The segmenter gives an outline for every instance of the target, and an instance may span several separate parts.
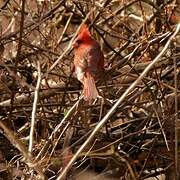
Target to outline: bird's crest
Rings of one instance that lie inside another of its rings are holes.
[[[92,38],[89,30],[87,25],[86,24],[82,25],[82,26],[77,37],[74,42],[73,45],[74,48],[78,48],[81,44],[86,44],[90,42],[91,42]]]
[[[80,38],[87,38],[91,36],[90,32],[87,25],[85,24],[83,25],[82,26],[80,30],[79,35],[80,36],[82,37]]]

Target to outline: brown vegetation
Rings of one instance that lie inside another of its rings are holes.
[[[180,125],[179,116],[180,46],[180,8],[177,0],[164,1],[160,0],[153,1],[149,0],[71,0],[52,1],[44,0],[1,0],[0,5],[0,179],[116,179],[144,179],[164,174],[168,180],[179,179],[179,131]],[[84,101],[81,94],[82,86],[76,78],[72,70],[73,58],[72,43],[81,27],[84,23],[88,24],[92,35],[101,45],[105,58],[105,71],[98,81],[97,85],[100,97],[91,104]]]

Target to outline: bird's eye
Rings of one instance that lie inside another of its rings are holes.
[[[76,43],[81,44],[83,41],[79,39],[76,41]]]

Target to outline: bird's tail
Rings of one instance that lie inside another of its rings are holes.
[[[86,72],[85,76],[84,77],[83,83],[84,87],[83,88],[84,98],[86,101],[90,101],[97,98],[98,94],[97,88],[96,87],[94,78],[90,72]]]

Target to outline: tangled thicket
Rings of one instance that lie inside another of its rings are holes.
[[[174,33],[177,29],[180,18],[179,5],[177,0],[158,0],[154,1],[148,0],[96,0],[92,1],[80,0],[45,1],[39,0],[5,0],[0,2],[0,110],[0,178],[5,179],[55,179],[60,178],[63,169],[67,168],[64,177],[68,179],[116,178],[121,179],[143,179],[165,174],[168,180],[178,176],[178,142],[178,131],[179,95],[180,39],[179,32]],[[73,53],[71,45],[82,23],[88,24],[92,35],[101,45],[105,58],[105,72],[97,83],[100,98],[90,104],[81,99],[82,86],[75,77],[73,70]],[[158,57],[158,61],[142,77],[142,72]],[[87,140],[92,132],[95,132],[84,148],[77,155],[76,153]],[[102,119],[105,120],[101,128],[95,129]],[[75,154],[77,156],[68,168],[66,167]],[[127,89],[136,81],[136,83],[127,94]],[[116,106],[115,102],[124,97],[122,102]]]

